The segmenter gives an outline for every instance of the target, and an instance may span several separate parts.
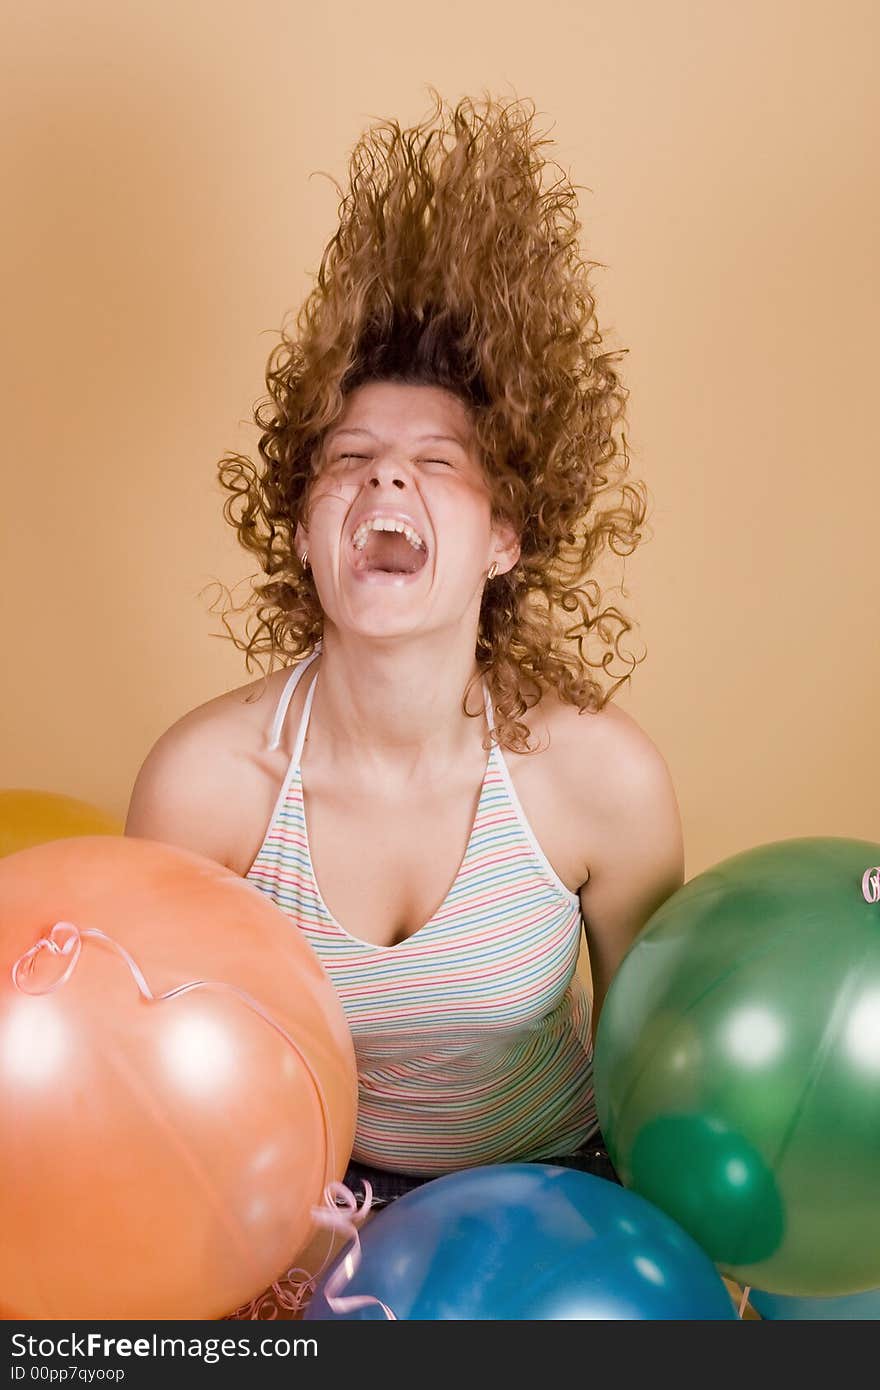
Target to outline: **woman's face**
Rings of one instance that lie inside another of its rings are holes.
[[[374,381],[358,388],[346,399],[345,410],[324,441],[320,471],[313,485],[307,527],[297,526],[296,541],[300,555],[306,549],[324,614],[337,627],[372,636],[394,636],[460,626],[470,618],[476,631],[483,585],[493,560],[500,575],[514,566],[520,553],[512,528],[492,524],[490,495],[473,436],[469,410],[457,396],[439,387]]]

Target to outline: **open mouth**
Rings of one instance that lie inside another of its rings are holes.
[[[425,566],[428,557],[427,546],[419,534],[408,524],[388,518],[378,518],[359,526],[352,539],[352,562],[355,572],[362,575],[413,576]]]

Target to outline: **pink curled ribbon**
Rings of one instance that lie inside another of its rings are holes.
[[[865,900],[871,903],[880,902],[880,866],[873,866],[865,870],[862,879],[862,890]]]
[[[334,1313],[343,1313],[349,1310],[375,1304],[381,1307],[387,1319],[398,1320],[392,1310],[380,1300],[370,1295],[338,1296],[340,1291],[352,1278],[361,1261],[361,1250],[358,1228],[370,1212],[372,1201],[372,1187],[364,1178],[365,1198],[359,1210],[356,1197],[344,1183],[330,1182],[323,1191],[325,1206],[312,1208],[311,1213],[317,1224],[325,1226],[345,1238],[353,1239],[354,1245],[341,1262],[339,1267],[327,1280],[324,1290],[325,1301]],[[239,1314],[247,1313],[251,1320],[277,1320],[279,1307],[297,1314],[308,1302],[330,1257],[326,1257],[316,1275],[309,1277],[306,1271],[297,1267],[290,1269],[281,1279],[274,1282],[267,1291],[253,1300]]]
[[[105,942],[125,961],[142,997],[149,1003],[164,1002],[198,989],[215,989],[233,994],[275,1030],[293,1050],[309,1076],[317,1097],[324,1127],[326,1178],[335,1166],[333,1138],[323,1091],[310,1063],[296,1042],[284,1028],[261,1004],[239,987],[220,981],[191,981],[158,995],[154,994],[135,960],[123,946],[100,930],[94,928],[80,929],[70,922],[60,921],[14,962],[11,972],[13,986],[21,993],[31,995],[50,995],[70,980],[81,957],[83,939],[90,938]],[[324,1206],[312,1207],[311,1214],[316,1223],[354,1240],[354,1247],[328,1281],[326,1295],[328,1304],[334,1312],[374,1304],[381,1306],[388,1318],[396,1320],[394,1314],[377,1298],[365,1295],[340,1299],[337,1295],[353,1275],[360,1262],[360,1243],[357,1229],[371,1210],[372,1190],[367,1183],[364,1204],[358,1210],[356,1197],[342,1182],[328,1181],[323,1190]],[[261,1318],[273,1294],[282,1307],[296,1312],[304,1305],[325,1268],[330,1255],[329,1250],[316,1274],[300,1280],[292,1279],[297,1274],[307,1275],[307,1271],[292,1267],[283,1278],[291,1288],[290,1294],[282,1287],[282,1281],[275,1281],[267,1294],[260,1295],[235,1312],[253,1320]],[[37,986],[32,978],[37,960],[43,952],[68,959],[63,972],[51,983]],[[276,1308],[268,1316],[278,1317]]]
[[[312,1208],[313,1219],[342,1236],[353,1240],[353,1246],[340,1261],[338,1268],[328,1277],[324,1290],[324,1298],[333,1313],[342,1313],[372,1305],[380,1306],[388,1320],[398,1320],[392,1310],[382,1300],[370,1295],[351,1295],[339,1297],[340,1292],[352,1278],[361,1261],[361,1249],[358,1228],[368,1215],[372,1201],[372,1188],[370,1183],[364,1178],[365,1195],[362,1207],[358,1210],[356,1197],[344,1183],[330,1183],[325,1189],[326,1208]]]

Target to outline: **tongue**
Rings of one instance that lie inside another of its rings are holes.
[[[395,532],[374,532],[370,533],[363,553],[363,569],[397,573],[415,573],[423,566],[426,552],[413,548],[403,534]]]

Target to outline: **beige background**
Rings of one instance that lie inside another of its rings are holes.
[[[2,523],[4,681],[0,786],[44,788],[87,799],[122,817],[137,768],[157,735],[192,705],[254,677],[208,610],[207,584],[240,582],[252,568],[222,518],[215,463],[227,448],[254,448],[250,414],[282,317],[300,303],[334,226],[337,196],[321,168],[344,180],[349,150],[371,118],[395,116],[405,125],[427,114],[429,81],[449,100],[482,92],[533,97],[581,194],[581,214],[607,346],[624,347],[632,471],[651,488],[653,535],[618,572],[646,659],[619,700],[649,732],[670,764],[684,817],[688,876],[750,845],[809,833],[880,839],[880,562],[880,462],[877,425],[878,51],[880,8],[873,0],[625,0],[612,6],[592,0],[448,0],[441,8],[378,0],[369,6],[186,0],[34,0],[6,11],[0,68],[5,320]]]

